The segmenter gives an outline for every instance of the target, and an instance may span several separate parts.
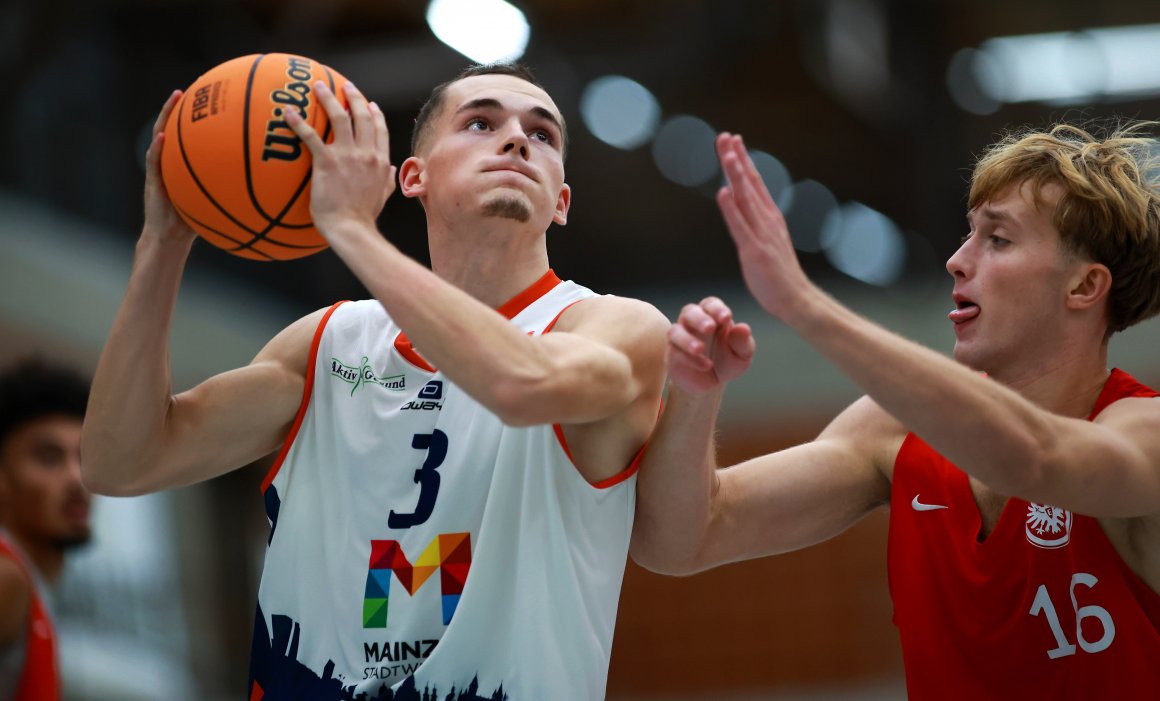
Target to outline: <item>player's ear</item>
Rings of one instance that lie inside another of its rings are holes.
[[[1069,282],[1069,287],[1067,295],[1067,304],[1068,308],[1077,310],[1089,308],[1103,303],[1106,299],[1112,283],[1112,277],[1109,269],[1104,264],[1088,262],[1077,267]]]
[[[567,225],[567,215],[570,205],[570,186],[566,183],[564,183],[558,196],[556,207],[553,217],[553,222],[561,226]]]
[[[426,194],[424,172],[425,164],[422,159],[416,156],[411,156],[404,161],[399,168],[398,174],[400,190],[404,196],[410,198],[421,197]]]

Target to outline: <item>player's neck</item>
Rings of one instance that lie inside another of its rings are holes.
[[[38,538],[30,538],[21,533],[8,529],[8,534],[42,579],[49,584],[53,584],[59,579],[64,563],[64,551],[57,545],[50,541]]]
[[[1109,375],[1107,363],[1107,342],[1083,349],[1073,348],[1061,348],[1047,357],[1028,358],[1029,362],[1017,367],[1006,368],[990,374],[995,379],[1011,387],[1036,404],[1052,412],[1073,417],[1086,417],[1091,411]]]
[[[432,269],[442,278],[493,308],[498,307],[531,285],[547,271],[549,265],[543,233],[536,236],[527,233],[492,227],[468,232],[429,231],[429,241]]]

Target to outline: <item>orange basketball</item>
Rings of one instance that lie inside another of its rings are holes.
[[[320,62],[300,56],[273,53],[242,56],[218,65],[201,76],[185,92],[165,126],[166,139],[161,160],[162,178],[176,210],[203,239],[232,254],[258,260],[285,260],[311,255],[329,246],[312,224],[309,208],[312,155],[283,119],[285,109],[296,109],[328,143],[332,138],[329,120],[314,94],[314,82],[322,79],[346,106],[343,77]]]

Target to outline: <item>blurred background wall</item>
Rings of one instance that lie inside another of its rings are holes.
[[[731,388],[722,415],[721,459],[732,462],[812,438],[859,391],[782,326],[762,315],[740,284],[735,254],[710,196],[721,180],[710,146],[714,130],[741,132],[789,220],[805,268],[823,287],[861,313],[943,353],[951,349],[949,278],[942,266],[965,232],[965,191],[973,156],[1010,126],[1160,115],[1160,5],[1144,0],[907,1],[903,0],[527,0],[517,3],[511,44],[551,92],[571,125],[568,179],[575,193],[569,225],[549,233],[555,271],[596,289],[648,299],[673,319],[683,303],[718,294],[755,326],[760,353],[748,377]],[[396,163],[406,156],[412,118],[431,87],[497,48],[459,46],[440,17],[465,18],[489,3],[473,0],[463,8],[417,0],[103,0],[11,0],[0,7],[0,59],[7,79],[0,122],[0,362],[37,350],[92,371],[124,288],[140,223],[143,148],[153,118],[167,94],[227,58],[277,50],[314,56],[353,80],[387,112]],[[886,513],[877,513],[829,543],[787,556],[729,566],[690,578],[665,578],[628,566],[609,683],[609,699],[774,699],[901,698],[901,663],[885,575]],[[267,530],[258,489],[266,464],[255,464],[209,483],[145,497],[97,501],[94,545],[74,559],[61,590],[63,666],[72,699],[229,699],[243,694],[258,574]],[[363,288],[330,252],[276,265],[241,260],[199,243],[189,262],[173,332],[172,357],[176,391],[245,362],[283,325],[336,299],[365,297]],[[1151,321],[1112,340],[1113,362],[1153,384],[1160,383],[1160,323]],[[395,195],[379,220],[385,235],[426,262],[423,218],[418,204]],[[476,18],[468,39],[503,38],[507,30]]]

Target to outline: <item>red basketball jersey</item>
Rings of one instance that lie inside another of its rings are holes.
[[[979,543],[981,517],[965,474],[911,433],[899,451],[893,477],[888,554],[888,567],[895,623],[900,632],[910,701],[966,699],[1160,699],[1160,598],[1122,560],[1095,519],[1052,506],[1010,498],[990,534]],[[1158,395],[1122,371],[1113,370],[1088,420],[1120,398]]]
[[[60,693],[56,654],[55,629],[37,590],[35,579],[22,555],[4,537],[0,535],[0,557],[6,557],[16,562],[24,572],[30,588],[30,613],[27,627],[25,657],[22,674],[13,701],[59,701]]]

